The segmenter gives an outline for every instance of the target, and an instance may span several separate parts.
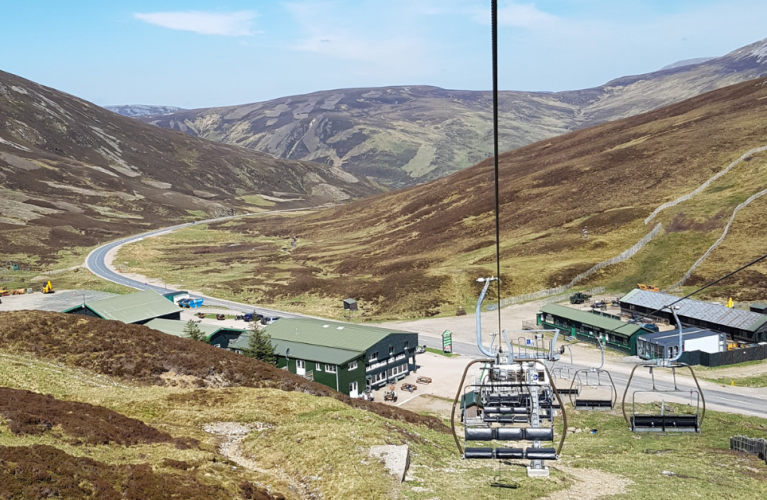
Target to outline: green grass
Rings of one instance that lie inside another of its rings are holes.
[[[728,386],[733,385],[739,387],[745,387],[760,388],[767,387],[767,374],[762,374],[757,376],[736,378],[735,377],[723,378],[712,378],[700,377],[708,381]]]
[[[426,352],[429,352],[435,354],[441,355],[447,357],[459,356],[457,355],[459,354],[451,353],[446,353],[442,351],[444,350],[427,347],[425,347]]]
[[[265,199],[259,195],[245,195],[237,198],[243,201],[248,204],[260,207],[271,207],[275,205],[275,202]]]

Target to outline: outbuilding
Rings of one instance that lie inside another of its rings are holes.
[[[181,312],[178,306],[153,290],[147,290],[139,292],[88,302],[62,311],[65,313],[90,316],[104,319],[121,321],[130,324],[144,324],[156,318],[179,320]]]
[[[415,349],[418,344],[418,334],[372,326],[302,318],[283,318],[265,327],[265,332],[270,336],[278,361],[278,366],[327,386],[352,397],[357,397],[366,389],[375,389],[403,378],[416,369]],[[242,354],[248,347],[249,335],[247,331],[229,347]]]
[[[197,323],[197,326],[204,335],[207,342],[215,347],[224,348],[229,348],[230,343],[235,341],[247,330],[221,326],[205,323]],[[144,325],[148,327],[162,332],[171,335],[179,337],[187,337],[185,330],[187,323],[183,321],[164,319],[152,319]]]
[[[637,353],[640,358],[649,360],[656,359],[672,358],[679,354],[679,330],[670,330],[669,331],[641,334],[637,337]],[[687,352],[696,350],[709,353],[724,352],[726,348],[726,334],[698,328],[682,328],[682,351]]]
[[[732,340],[747,343],[755,343],[767,341],[767,315],[751,311],[732,308],[719,304],[690,299],[679,300],[676,296],[656,292],[652,292],[635,289],[620,299],[620,306],[623,313],[643,317],[650,317],[675,325],[675,320],[672,313],[666,307],[673,303],[678,317],[683,326],[691,326],[727,334]]]
[[[351,298],[346,298],[348,299],[343,300],[344,309],[347,310],[353,311],[357,311],[358,309],[358,305],[356,300]]]
[[[630,355],[636,355],[636,342],[637,334],[644,333],[650,333],[643,326],[626,322],[597,312],[583,311],[557,304],[548,304],[543,306],[537,316],[537,324],[549,328],[558,328],[564,335],[595,343],[597,338],[607,347],[615,349]]]

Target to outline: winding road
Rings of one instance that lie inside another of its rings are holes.
[[[128,237],[103,245],[95,249],[87,256],[85,265],[93,274],[112,282],[139,290],[153,290],[161,294],[180,290],[167,287],[153,285],[127,277],[110,269],[106,262],[106,256],[112,250],[123,245],[197,224],[203,224],[243,217],[252,216],[257,214],[245,214],[245,215],[226,217],[181,224]],[[289,318],[294,317],[303,317],[303,315],[259,307],[211,297],[199,294],[190,294],[190,298],[203,298],[205,305],[222,307],[241,312],[252,312],[256,309],[259,314]],[[263,215],[307,209],[288,209],[265,212],[260,212],[256,215]]]
[[[716,409],[735,413],[767,416],[767,389],[724,388],[716,384],[701,381],[707,405]],[[149,284],[124,276],[110,269],[106,262],[107,253],[114,248],[145,238],[154,236],[190,226],[196,223],[186,223],[129,237],[102,245],[91,252],[86,259],[86,267],[96,275],[106,280],[140,290],[150,289],[162,293],[178,290]],[[206,305],[223,307],[242,312],[250,312],[257,310],[260,314],[290,318],[311,316],[292,313],[195,294],[189,294],[195,298],[203,297]],[[476,344],[453,341],[453,349],[455,353],[472,358],[484,358]],[[611,374],[617,389],[619,403],[628,380],[628,373],[611,369]],[[646,370],[638,369],[632,384],[632,390],[649,387],[651,382]],[[442,338],[429,336],[419,333],[419,342],[429,347],[442,349]],[[680,376],[678,380],[678,386],[686,395],[695,387],[691,378]],[[571,366],[573,370],[590,368],[577,362],[571,365],[564,360],[565,356],[556,366]],[[656,379],[656,386],[662,390],[672,389],[672,384],[664,379]],[[214,222],[253,215],[248,214],[241,216],[227,217],[196,222],[197,224]],[[675,400],[681,402],[682,398],[666,397],[667,401]],[[257,215],[288,211],[261,212]]]

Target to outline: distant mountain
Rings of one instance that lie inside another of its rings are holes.
[[[184,220],[240,212],[259,211],[261,207],[286,208],[335,203],[380,192],[366,180],[358,178],[338,168],[313,162],[282,160],[260,152],[211,142],[155,127],[118,115],[86,101],[5,72],[0,72],[0,255],[25,254],[51,260],[66,246],[90,246],[110,238]]]
[[[284,158],[316,161],[344,168],[357,175],[370,177],[389,187],[409,186],[443,176],[470,166],[491,155],[491,124],[492,105],[490,92],[451,90],[425,86],[332,90],[244,105],[183,111],[160,117],[142,117],[146,122],[218,142],[243,146]],[[502,150],[508,150],[584,127],[635,115],[736,83],[767,74],[767,39],[715,59],[637,76],[622,77],[597,88],[551,93],[505,91],[500,94],[500,133]]]
[[[129,117],[133,117],[155,115],[165,115],[177,112],[186,111],[186,109],[172,106],[163,106],[143,105],[139,104],[137,105],[126,105],[104,106],[104,108],[121,115]]]
[[[703,63],[716,58],[714,57],[702,57],[700,58],[695,58],[678,61],[674,63],[664,66],[661,71],[665,70],[674,69],[681,67],[693,65]]]

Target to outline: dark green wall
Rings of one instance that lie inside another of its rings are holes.
[[[336,390],[337,386],[340,393],[349,395],[349,384],[355,381],[358,383],[358,395],[365,391],[365,370],[364,357],[357,358],[357,369],[349,371],[347,362],[337,367],[337,372],[338,378],[336,378],[336,374],[325,371],[325,363],[321,363],[305,360],[305,367],[307,372],[313,371],[314,381]],[[289,372],[296,373],[296,358],[290,358]],[[277,368],[282,368],[286,366],[286,358],[278,356]],[[317,364],[322,365],[322,371],[317,370]]]

